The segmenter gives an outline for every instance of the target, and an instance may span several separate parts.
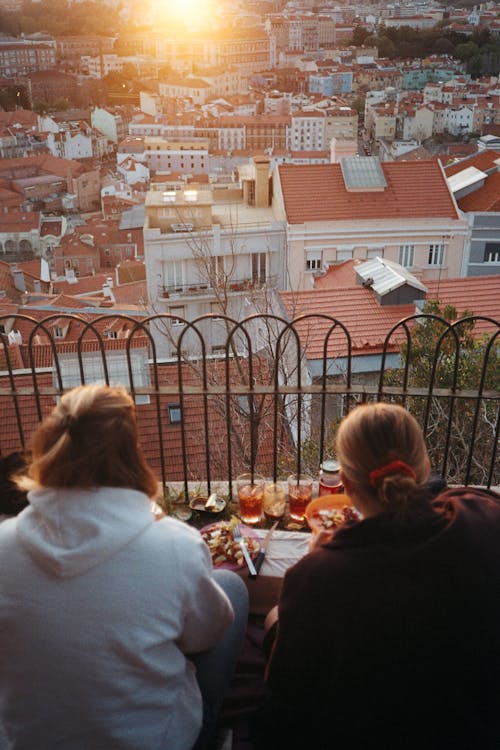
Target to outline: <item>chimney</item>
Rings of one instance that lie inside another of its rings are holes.
[[[267,156],[254,156],[255,178],[255,207],[260,208],[269,207],[270,203],[270,185],[269,170],[270,158]]]

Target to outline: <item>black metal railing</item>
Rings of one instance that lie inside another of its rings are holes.
[[[237,322],[225,316],[205,315],[192,321],[181,321],[168,314],[150,316],[139,321],[126,315],[47,313],[41,320],[29,315],[0,316],[0,453],[28,448],[31,433],[63,391],[82,383],[101,382],[126,385],[136,400],[141,441],[147,458],[164,484],[181,482],[187,492],[192,483],[229,482],[229,491],[236,475],[249,469],[281,480],[291,471],[307,471],[315,475],[323,458],[332,456],[334,436],[341,417],[360,402],[382,400],[402,403],[416,416],[424,430],[434,470],[452,483],[500,486],[498,454],[500,389],[499,322],[487,317],[471,317],[450,323],[436,315],[417,315],[403,319],[369,348],[354,341],[342,322],[326,315],[305,315],[291,321],[275,315],[254,315]]]

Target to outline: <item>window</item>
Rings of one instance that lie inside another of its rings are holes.
[[[444,249],[444,245],[441,243],[437,244],[431,244],[429,247],[428,261],[428,265],[434,265],[441,266],[443,263]]]
[[[352,249],[350,250],[337,250],[337,253],[336,258],[337,262],[343,262],[347,260],[349,260],[353,258],[353,251]]]
[[[322,251],[306,251],[306,271],[314,271],[321,270],[322,266]]]
[[[54,326],[53,331],[54,338],[58,338],[59,339],[64,338],[64,333],[63,329],[59,326]]]
[[[224,256],[214,256],[210,258],[210,266],[209,277],[210,285],[214,287],[219,287],[224,285],[225,279]],[[200,270],[200,275],[203,275],[203,270]]]
[[[239,409],[242,414],[249,417],[251,413],[255,412],[256,405],[255,404],[254,396],[250,394],[251,395],[238,395],[238,403]]]
[[[414,244],[406,244],[399,247],[399,264],[404,267],[412,267],[414,263]]]
[[[137,387],[148,387],[150,383],[150,377],[147,350],[138,350],[128,352],[120,351],[105,351],[105,357],[110,385],[123,385],[127,388],[131,387],[129,372],[129,363],[132,374],[132,386]],[[102,355],[85,351],[81,356],[83,372],[86,384],[105,384],[105,374]],[[82,384],[78,357],[74,354],[66,354],[62,353],[58,355],[60,366],[63,389],[69,389]],[[149,395],[135,395],[135,404],[147,404],[151,401]],[[54,384],[58,385],[56,372],[54,367]]]
[[[172,261],[165,264],[166,266],[166,286],[177,289],[182,292],[183,278],[183,270],[182,261]]]
[[[266,253],[253,253],[252,256],[252,284],[265,284],[266,280]]]
[[[180,403],[169,403],[167,409],[168,407],[168,412],[169,420],[170,424],[178,424],[182,422],[182,411]]]
[[[486,243],[484,253],[484,262],[493,263],[500,263],[500,243]]]
[[[171,326],[185,326],[185,309],[183,305],[178,307],[173,307],[169,309],[170,314],[173,316],[171,320]]]

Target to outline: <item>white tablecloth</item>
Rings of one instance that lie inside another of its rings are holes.
[[[283,577],[287,569],[300,559],[302,556],[308,552],[308,544],[310,539],[310,535],[305,533],[289,531],[275,530],[271,538],[261,570],[260,575],[272,577]],[[262,541],[268,532],[264,529],[255,529],[255,534]]]

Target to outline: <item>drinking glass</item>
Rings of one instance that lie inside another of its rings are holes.
[[[267,520],[273,523],[280,519],[284,516],[286,505],[286,495],[285,490],[280,483],[267,482],[264,487],[263,504],[264,514]]]
[[[288,477],[289,506],[290,518],[303,524],[305,518],[305,511],[308,504],[312,500],[313,479],[310,475],[304,474],[293,474]]]
[[[245,473],[237,477],[237,487],[241,520],[245,523],[251,525],[259,523],[261,519],[263,511],[263,506],[264,488],[265,480],[263,476],[256,474]]]

